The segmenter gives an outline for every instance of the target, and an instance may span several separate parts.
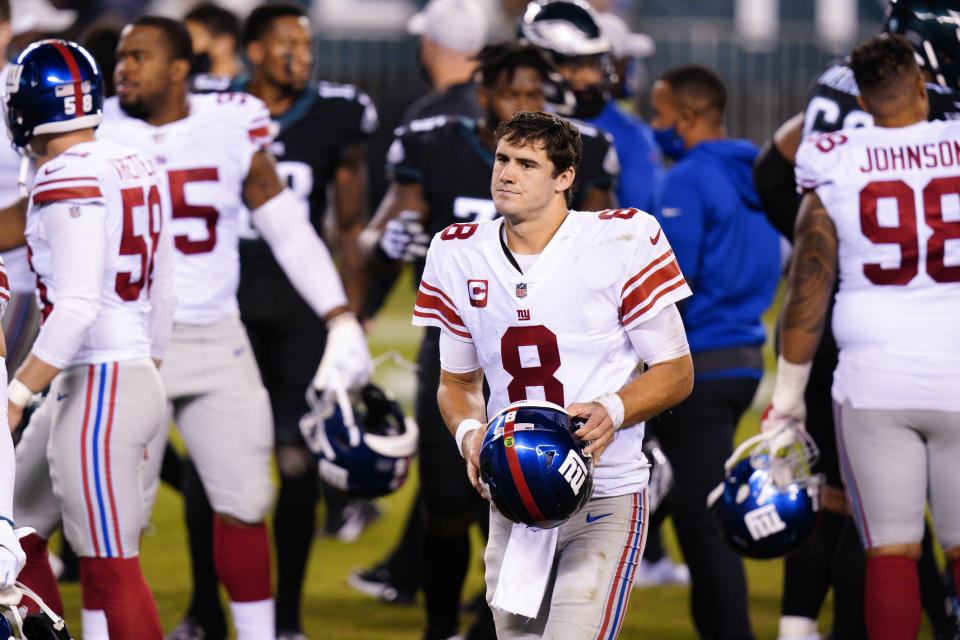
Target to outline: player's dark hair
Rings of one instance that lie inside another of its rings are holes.
[[[183,22],[169,18],[160,16],[147,15],[137,18],[130,23],[134,26],[158,28],[163,34],[163,38],[172,61],[181,59],[189,61],[193,54],[191,37]]]
[[[727,99],[727,91],[721,78],[712,70],[704,66],[695,64],[690,64],[673,68],[665,72],[659,79],[668,85],[673,95],[688,106],[695,104],[705,111],[712,111],[722,118],[726,107]]]
[[[506,72],[508,80],[512,80],[517,68],[533,68],[543,80],[547,80],[550,73],[553,69],[551,62],[539,48],[515,42],[487,45],[474,57],[479,63],[479,71],[482,85],[489,88],[495,86],[502,74]]]
[[[579,130],[567,120],[551,113],[541,112],[518,111],[510,119],[500,123],[495,132],[495,143],[503,139],[517,146],[528,146],[541,145],[554,166],[553,177],[556,177],[569,168],[578,169],[582,155],[582,142]],[[568,207],[572,202],[572,187],[567,189],[565,194]]]
[[[213,36],[226,35],[233,37],[235,42],[240,42],[241,25],[239,18],[232,12],[212,2],[205,1],[194,6],[184,17],[184,21],[192,21],[202,24]]]
[[[241,44],[245,47],[252,42],[262,39],[271,26],[274,20],[283,17],[291,16],[296,17],[307,17],[306,10],[300,5],[289,3],[268,3],[256,7],[249,15],[244,25]]]
[[[5,22],[9,22],[11,19],[11,15],[10,0],[0,0],[0,23]]]
[[[916,76],[920,73],[912,46],[903,36],[896,34],[881,34],[855,48],[851,55],[850,63],[860,94],[867,105],[873,107],[880,103],[898,101],[904,94],[905,83],[916,82]]]

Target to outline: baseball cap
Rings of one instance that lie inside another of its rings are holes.
[[[610,42],[613,55],[617,58],[647,58],[655,52],[655,43],[649,35],[640,33],[633,33],[623,19],[611,12],[597,13],[597,19],[603,36]]]
[[[407,31],[412,34],[424,36],[442,47],[466,53],[477,53],[487,42],[488,17],[483,7],[475,0],[430,0],[422,10],[411,17],[407,24]]]

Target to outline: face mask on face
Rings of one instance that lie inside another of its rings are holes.
[[[576,107],[574,111],[573,117],[584,120],[589,120],[601,114],[610,98],[609,94],[600,86],[593,86],[583,90],[574,90],[574,94],[576,99]]]
[[[208,52],[202,52],[194,53],[190,61],[190,74],[193,75],[207,73],[212,67],[212,61]]]
[[[686,152],[683,139],[676,131],[675,125],[664,129],[653,129],[655,140],[665,157],[677,160],[683,157]]]

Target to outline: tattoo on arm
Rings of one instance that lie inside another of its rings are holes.
[[[816,194],[809,193],[802,202],[795,229],[795,251],[790,270],[782,323],[781,352],[792,362],[805,362],[812,359],[824,327],[827,310],[837,274],[837,258],[838,242],[834,225]]]

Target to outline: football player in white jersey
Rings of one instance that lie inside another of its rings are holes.
[[[874,119],[875,127],[820,134],[804,141],[797,152],[796,183],[806,191],[795,227],[795,250],[784,308],[777,381],[770,409],[762,427],[769,428],[779,421],[803,421],[805,387],[835,280],[840,277],[832,323],[840,353],[832,387],[837,445],[847,494],[867,557],[864,613],[868,637],[880,640],[916,638],[920,626],[921,604],[916,563],[921,553],[925,505],[929,499],[935,531],[955,579],[960,577],[960,430],[960,346],[955,321],[960,312],[960,251],[955,243],[960,234],[957,215],[960,184],[960,126],[953,121],[927,123],[928,95],[910,43],[899,35],[875,37],[854,51],[850,62],[860,91],[858,102]]]
[[[328,322],[327,344],[314,383],[320,389],[340,382],[348,387],[364,383],[370,374],[370,359],[362,329],[348,308],[341,281],[329,253],[309,222],[306,207],[280,180],[265,146],[272,140],[271,116],[262,102],[246,94],[188,95],[186,82],[191,54],[190,36],[181,22],[147,15],[122,30],[114,73],[118,98],[107,100],[100,137],[126,141],[152,157],[161,169],[172,210],[171,228],[176,250],[175,265],[180,298],[169,353],[161,371],[176,423],[197,468],[214,511],[214,563],[229,596],[238,640],[259,640],[275,637],[268,538],[264,518],[274,497],[271,479],[272,429],[269,401],[238,313],[237,292],[239,276],[238,237],[241,210],[244,205],[291,282],[311,308]],[[162,447],[151,450],[157,469]]]
[[[164,390],[157,368],[168,344],[176,300],[170,235],[163,228],[158,173],[149,159],[132,148],[93,137],[102,115],[103,83],[91,55],[74,43],[50,39],[34,44],[21,54],[7,76],[5,99],[7,122],[14,144],[35,157],[36,170],[26,221],[26,239],[44,323],[27,359],[9,383],[8,418],[11,429],[17,426],[28,399],[49,385],[51,390],[26,431],[24,452],[45,451],[49,467],[17,465],[27,478],[35,470],[52,485],[67,537],[80,558],[84,603],[95,601],[105,614],[100,637],[159,639],[162,635],[157,609],[141,571],[138,554],[142,519],[142,464],[144,448],[165,428]],[[59,518],[40,520],[15,505],[15,516],[25,525],[34,521],[47,537]]]
[[[498,583],[521,584],[532,576],[514,575],[516,566],[502,562],[508,546],[515,546],[511,522],[491,509],[486,559],[487,600],[493,604],[498,638],[616,638],[623,620],[636,566],[642,554],[648,517],[645,494],[649,466],[642,453],[643,421],[679,403],[692,389],[693,372],[684,330],[675,303],[691,294],[656,219],[636,209],[579,212],[568,210],[569,188],[575,177],[581,149],[578,130],[558,116],[540,112],[520,112],[499,126],[490,192],[502,220],[452,225],[433,238],[414,310],[414,324],[440,327],[441,377],[437,402],[465,460],[470,481],[479,491],[478,468],[484,421],[509,403],[525,399],[545,400],[566,407],[568,414],[586,419],[577,433],[596,462],[594,494],[583,510],[559,527],[555,548],[547,548],[555,573],[535,599],[534,607],[520,605],[507,588],[498,595]],[[491,395],[485,407],[482,386],[485,377]],[[641,376],[635,373],[641,360],[649,367]]]

